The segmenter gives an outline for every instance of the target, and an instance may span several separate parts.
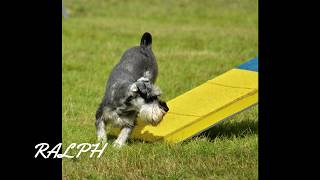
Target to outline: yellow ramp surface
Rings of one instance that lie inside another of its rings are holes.
[[[170,110],[165,116],[163,120],[156,126],[149,125],[138,119],[137,125],[134,129],[131,135],[131,138],[144,140],[145,141],[158,141],[160,140],[174,143],[182,141],[200,133],[221,121],[253,105],[257,104],[258,100],[258,72],[240,69],[233,69],[225,73],[169,101],[167,104]],[[120,130],[114,127],[111,131],[111,135],[118,135]]]

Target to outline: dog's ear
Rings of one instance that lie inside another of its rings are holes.
[[[137,80],[136,85],[139,91],[143,97],[148,98],[151,96],[152,88],[152,86],[150,82],[148,81],[138,81]]]
[[[145,32],[142,37],[141,39],[140,46],[143,47],[147,47],[151,48],[152,42],[152,37],[150,33],[149,32]]]
[[[138,88],[136,84],[134,82],[129,88],[129,92],[134,93],[138,92],[139,89]]]
[[[141,96],[145,97],[149,96],[150,88],[149,81],[138,81],[134,83],[129,87],[129,92],[128,96],[136,96],[138,94],[143,95]]]

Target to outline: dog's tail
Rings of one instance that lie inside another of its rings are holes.
[[[145,32],[142,37],[141,39],[140,46],[143,47],[151,47],[152,43],[152,36],[149,32]]]

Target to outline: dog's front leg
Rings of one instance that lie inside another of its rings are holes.
[[[132,131],[133,128],[129,127],[123,127],[121,130],[121,131],[118,137],[115,141],[113,145],[114,147],[118,147],[119,148],[123,146],[130,135]]]

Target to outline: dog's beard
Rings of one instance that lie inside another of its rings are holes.
[[[159,106],[157,103],[150,103],[146,104],[143,104],[140,109],[138,116],[140,119],[146,122],[152,124],[150,125],[156,126],[163,118],[166,112],[161,108]]]

